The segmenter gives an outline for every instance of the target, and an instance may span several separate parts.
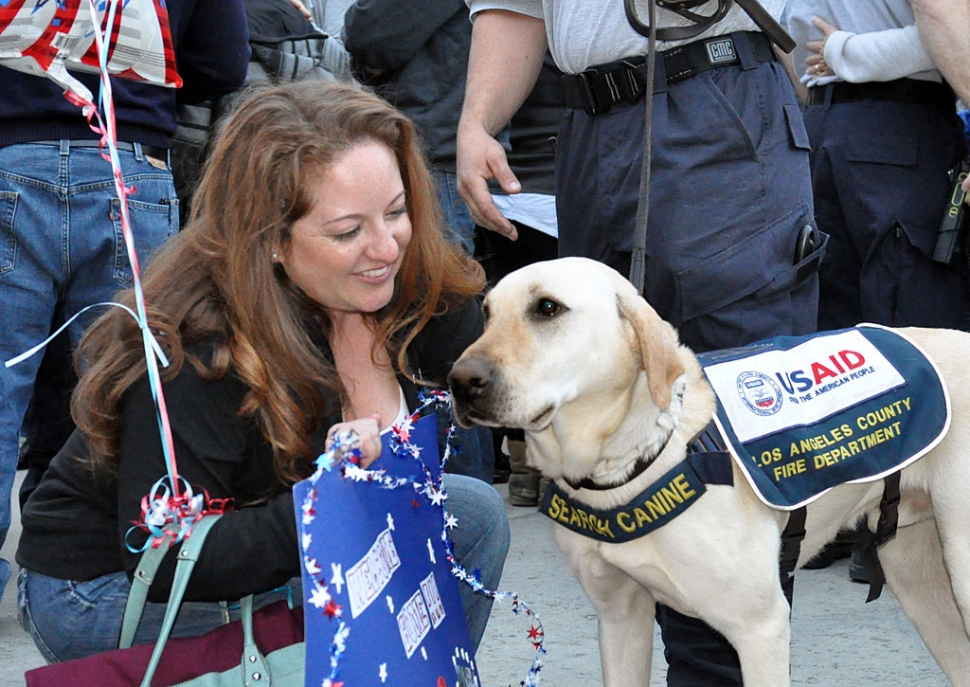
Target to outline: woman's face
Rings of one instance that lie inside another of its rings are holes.
[[[308,214],[293,224],[289,246],[278,258],[292,281],[333,316],[343,313],[373,313],[389,303],[394,293],[395,278],[412,235],[411,222],[406,210],[404,187],[397,160],[389,148],[378,142],[364,142],[341,154],[313,183],[313,199]]]

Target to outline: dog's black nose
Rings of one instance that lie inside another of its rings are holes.
[[[485,361],[479,358],[470,358],[457,361],[448,376],[448,382],[452,393],[456,400],[470,403],[475,399],[481,397],[489,383],[493,371],[491,366]]]

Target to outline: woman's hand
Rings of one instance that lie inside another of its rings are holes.
[[[359,459],[360,467],[366,469],[380,456],[382,449],[380,434],[380,414],[372,414],[367,417],[357,419],[347,422],[337,423],[329,428],[325,447],[327,451],[331,450],[335,436],[349,432],[355,433],[359,439],[360,458]]]
[[[819,17],[812,17],[812,24],[824,34],[823,40],[807,41],[804,46],[812,53],[806,60],[808,74],[817,79],[826,76],[830,76],[834,75],[825,61],[824,56],[825,44],[831,34],[839,30],[837,27],[827,22]]]

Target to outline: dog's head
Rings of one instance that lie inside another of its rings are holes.
[[[522,428],[530,434],[530,448],[548,432],[553,433],[561,454],[565,445],[570,453],[602,450],[603,444],[636,414],[646,428],[671,406],[674,386],[694,357],[678,343],[675,331],[639,296],[634,287],[615,270],[595,261],[581,258],[567,258],[532,264],[504,277],[485,299],[487,318],[484,334],[465,351],[448,376],[459,422]],[[575,465],[558,470],[549,465],[538,466],[552,476],[582,476],[590,467]],[[599,453],[582,458],[596,459]]]

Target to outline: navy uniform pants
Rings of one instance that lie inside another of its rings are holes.
[[[677,327],[683,342],[698,352],[741,345],[772,336],[814,332],[817,314],[817,268],[825,244],[816,232],[817,250],[796,260],[797,239],[806,225],[814,227],[807,136],[792,85],[780,63],[745,60],[741,65],[715,69],[669,85],[659,74],[653,103],[651,197],[647,235],[645,296],[658,313]],[[561,256],[578,255],[596,259],[628,274],[633,243],[642,157],[645,105],[641,102],[614,105],[609,112],[591,116],[581,109],[567,109],[561,125],[557,153],[557,206]],[[668,665],[668,686],[742,685],[737,655],[724,638],[702,622],[661,607],[658,614]]]
[[[958,257],[950,267],[931,260],[938,230],[951,189],[946,172],[965,152],[963,127],[953,108],[932,104],[878,100],[866,100],[807,106],[804,119],[813,147],[811,158],[818,228],[832,236],[820,275],[819,328],[826,329],[844,328],[864,321],[893,326],[916,326],[966,328],[963,316],[969,302],[966,260]]]

